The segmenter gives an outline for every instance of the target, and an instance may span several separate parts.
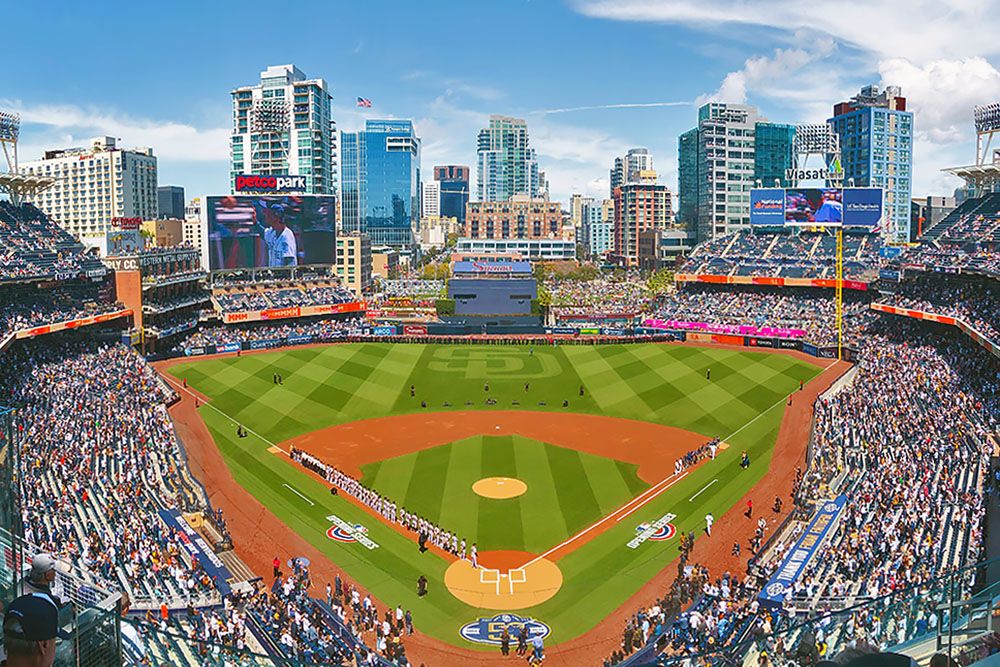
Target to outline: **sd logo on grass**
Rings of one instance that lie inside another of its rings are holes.
[[[493,645],[500,645],[503,629],[506,627],[511,638],[511,646],[517,646],[517,637],[522,627],[526,629],[528,640],[536,636],[544,638],[550,634],[550,627],[535,619],[522,617],[515,614],[503,613],[489,618],[480,618],[476,621],[464,625],[460,631],[461,636],[468,641],[477,643]]]

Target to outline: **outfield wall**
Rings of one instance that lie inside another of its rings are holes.
[[[642,328],[628,329],[607,328],[579,329],[549,327],[540,332],[481,336],[477,327],[450,327],[443,325],[406,324],[402,325],[380,325],[366,328],[363,335],[348,335],[343,332],[332,332],[322,335],[304,335],[186,348],[183,353],[164,356],[198,356],[270,349],[317,343],[350,342],[434,343],[439,344],[493,344],[545,345],[554,344],[589,345],[664,342],[685,342],[800,351],[815,357],[837,359],[837,346],[819,346],[797,339],[789,339]],[[843,347],[843,358],[850,362],[856,358],[856,350]]]

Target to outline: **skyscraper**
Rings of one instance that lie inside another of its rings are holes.
[[[542,195],[538,166],[534,149],[530,148],[526,122],[522,119],[492,115],[488,127],[479,132],[477,150],[477,201],[505,201],[517,194],[533,197]]]
[[[309,79],[294,65],[269,66],[261,75],[258,85],[240,87],[231,92],[233,104],[233,128],[231,138],[231,188],[235,193],[235,177],[241,174],[286,174],[305,176],[307,194],[335,194],[337,190],[337,135],[335,123],[331,116],[332,97],[323,79]]]
[[[695,233],[699,242],[749,225],[749,194],[758,179],[765,185],[773,185],[776,178],[784,182],[784,169],[792,166],[794,134],[794,126],[770,123],[752,106],[712,102],[704,105],[698,111],[698,126],[679,136],[679,221]],[[759,137],[761,152],[756,151]]]
[[[158,217],[162,219],[170,219],[183,220],[185,215],[185,192],[182,186],[157,186],[157,201]]]
[[[414,234],[419,228],[420,172],[420,140],[416,135],[411,120],[367,120],[363,131],[341,133],[342,163],[342,229],[347,232],[359,231],[369,235],[373,246],[387,245],[399,248],[411,247]]]
[[[615,157],[610,173],[610,192],[613,199],[615,188],[637,179],[640,172],[653,170],[652,154],[645,148],[632,148],[623,156]]]
[[[422,181],[421,200],[421,219],[425,219],[432,216],[440,216],[440,204],[441,198],[440,183],[435,180]]]
[[[434,166],[434,180],[438,182],[440,187],[440,215],[444,217],[452,217],[457,219],[460,225],[464,224],[466,212],[466,206],[469,200],[470,184],[469,178],[470,171],[468,166],[458,165]]]
[[[888,229],[887,233],[894,241],[905,242],[911,239],[912,152],[913,132],[913,113],[906,110],[906,98],[902,97],[900,87],[889,86],[882,92],[876,85],[868,85],[849,101],[834,105],[833,117],[829,120],[840,139],[845,185],[852,179],[855,186],[879,187],[885,190],[885,210]]]
[[[657,182],[656,171],[649,170],[641,172],[631,181],[617,187],[614,194],[614,217],[612,259],[624,268],[639,267],[639,232],[650,229],[665,229],[673,223],[672,196],[667,186]]]

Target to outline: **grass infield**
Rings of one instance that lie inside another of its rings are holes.
[[[457,633],[461,625],[492,614],[463,604],[444,590],[443,575],[448,563],[430,552],[419,556],[413,543],[340,497],[330,496],[327,486],[266,450],[273,444],[332,425],[364,419],[424,411],[513,409],[586,413],[647,421],[728,439],[730,447],[627,518],[557,561],[565,582],[553,599],[518,613],[536,618],[552,627],[548,644],[566,641],[588,630],[633,594],[676,555],[678,540],[645,543],[636,549],[625,548],[639,524],[674,512],[677,531],[701,530],[707,511],[720,516],[758,481],[767,468],[784,410],[784,398],[821,370],[787,355],[726,349],[657,345],[526,347],[358,343],[299,348],[245,356],[194,360],[172,366],[169,372],[212,400],[199,410],[236,480],[272,511],[387,604],[409,607],[422,631],[456,645],[469,646]],[[630,464],[516,436],[484,435],[362,466],[365,482],[402,504],[479,543],[480,550],[506,549],[541,553],[614,510],[647,488]],[[471,495],[471,483],[489,476],[516,477],[526,482],[529,490],[519,498],[497,501]],[[379,548],[372,550],[326,538],[327,514],[364,525]],[[430,579],[430,596],[416,597],[414,583],[421,573]],[[749,452],[754,464],[746,471],[737,465],[742,449]],[[236,420],[250,430],[249,438],[235,437]],[[284,376],[284,384],[273,384],[274,373]]]

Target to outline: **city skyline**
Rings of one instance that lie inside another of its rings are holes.
[[[815,30],[792,2],[773,0],[751,16],[729,1],[698,9],[675,1],[625,0],[618,2],[516,3],[497,13],[488,6],[446,2],[422,8],[394,2],[385,5],[399,21],[392,25],[371,25],[362,6],[301,6],[313,17],[254,45],[252,55],[229,48],[219,28],[261,15],[255,2],[212,6],[181,2],[176,12],[155,14],[157,30],[200,48],[160,51],[124,46],[130,57],[121,59],[121,49],[99,49],[77,39],[89,30],[127,35],[153,15],[148,8],[120,5],[88,7],[85,13],[70,3],[54,3],[54,20],[45,24],[46,49],[37,49],[42,27],[26,5],[10,7],[10,19],[26,28],[10,35],[13,51],[30,55],[25,64],[6,73],[0,106],[23,114],[22,161],[37,159],[45,149],[85,144],[90,137],[111,135],[127,146],[150,146],[158,157],[160,182],[184,186],[188,196],[228,191],[232,90],[251,81],[270,64],[294,63],[310,76],[326,79],[333,95],[332,116],[342,131],[358,131],[368,119],[412,119],[423,144],[422,171],[443,164],[476,165],[476,137],[493,113],[524,118],[554,199],[567,204],[571,193],[607,197],[609,163],[635,145],[649,148],[663,183],[678,192],[677,137],[695,124],[699,104],[709,100],[752,104],[774,123],[825,122],[833,105],[869,83],[900,86],[915,112],[913,196],[950,194],[959,181],[940,173],[940,167],[973,162],[972,105],[1000,100],[999,46],[979,36],[981,26],[1000,17],[1000,9],[922,3],[918,15],[945,17],[913,27],[892,19],[905,5],[890,1],[866,10],[869,25],[850,30],[841,25],[847,9],[830,18],[829,33]],[[484,61],[460,56],[479,47],[479,37],[447,26],[475,24],[487,15],[498,34],[514,28],[534,45],[531,53]],[[640,57],[618,62],[587,44],[628,43]],[[370,110],[354,107],[357,96],[374,101]]]

